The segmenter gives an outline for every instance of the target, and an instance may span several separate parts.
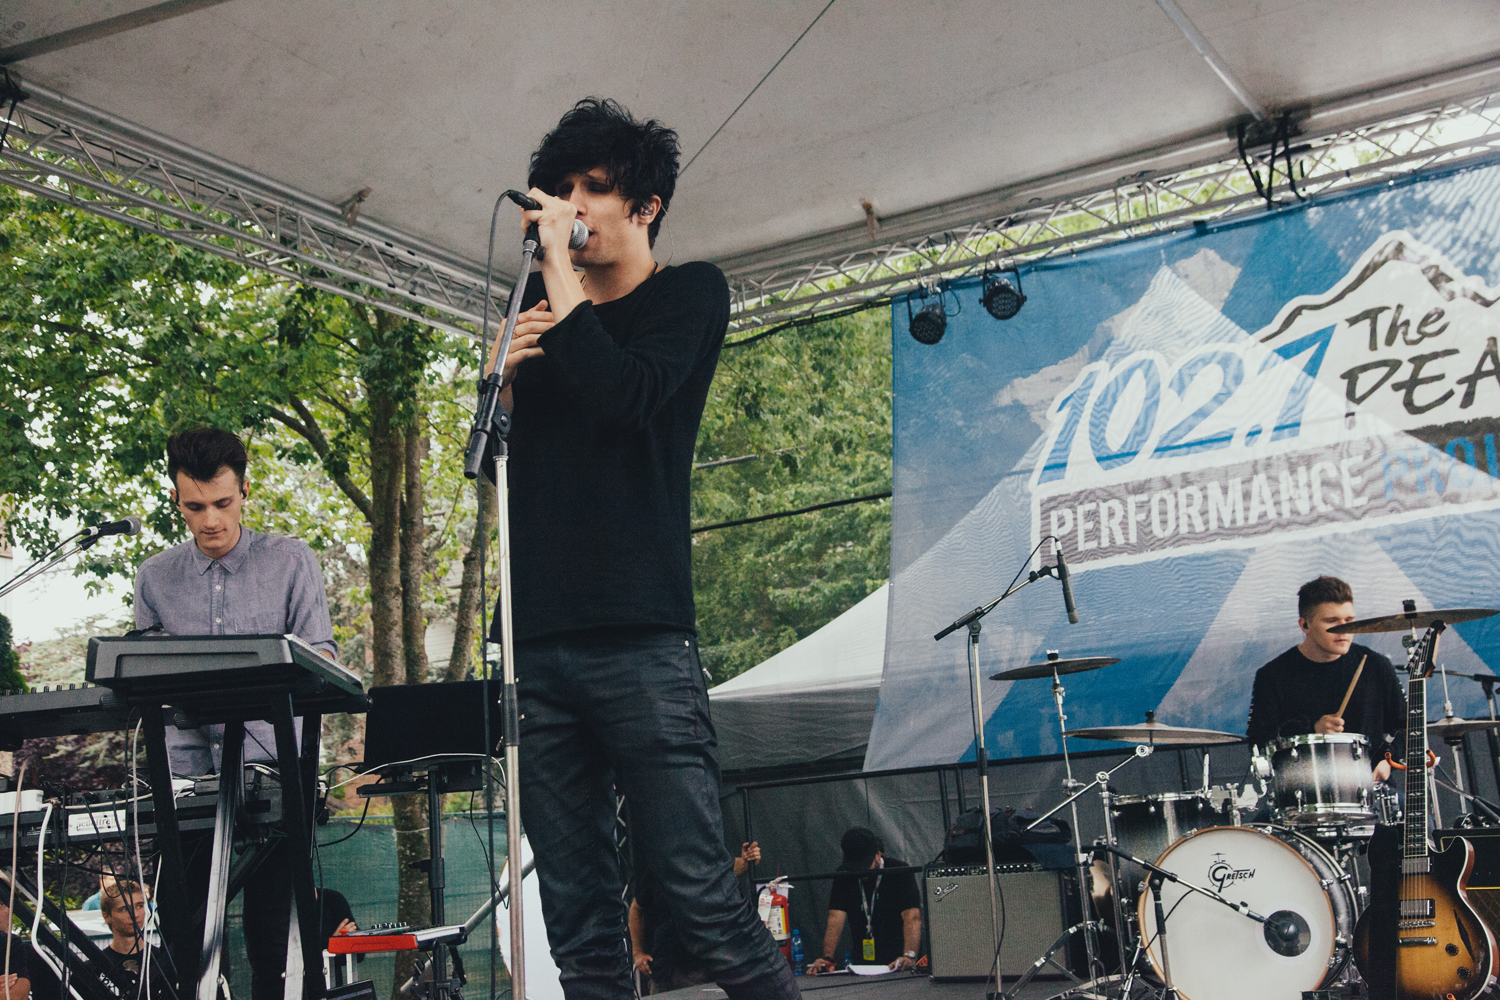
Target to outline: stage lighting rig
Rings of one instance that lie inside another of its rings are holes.
[[[910,333],[918,342],[929,346],[938,343],[944,335],[948,318],[946,294],[942,286],[931,288],[925,287],[907,296],[907,303]],[[937,297],[936,301],[924,305],[912,315],[912,297],[927,299],[933,295]],[[956,310],[952,315],[959,315]]]
[[[989,273],[985,277],[982,286],[981,301],[987,311],[995,319],[1003,321],[1014,317],[1020,310],[1027,298],[1021,289],[1018,269],[1012,265]],[[1007,273],[1015,275],[1015,284],[1002,276]]]

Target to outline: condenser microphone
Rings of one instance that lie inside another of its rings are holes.
[[[1057,574],[1062,586],[1067,617],[1070,624],[1077,624],[1079,620],[1071,585],[1069,572],[1067,568],[1064,555],[1060,545],[1056,547],[1057,565]]]
[[[569,249],[581,249],[586,243],[590,234],[585,224],[580,220],[574,219],[569,242]],[[501,196],[509,198],[523,209],[534,211],[541,210],[542,205],[528,195],[517,190],[512,189],[507,191]]]
[[[142,528],[142,520],[136,516],[128,516],[123,519],[87,528],[80,535],[84,538],[96,538],[113,535],[138,535]]]

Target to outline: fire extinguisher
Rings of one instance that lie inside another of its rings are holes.
[[[789,962],[791,961],[790,942],[789,899],[787,894],[793,889],[786,881],[786,877],[780,877],[765,885],[758,897],[758,911],[760,920],[767,928]]]

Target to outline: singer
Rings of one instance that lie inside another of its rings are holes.
[[[167,474],[173,485],[169,495],[193,537],[144,561],[135,578],[134,618],[138,629],[158,628],[176,635],[295,634],[333,658],[337,654],[321,570],[311,549],[298,539],[260,534],[239,523],[248,496],[247,457],[241,440],[222,430],[200,429],[172,434],[167,444]],[[291,896],[291,858],[284,846],[273,849],[244,888],[244,929],[251,970],[253,1000],[278,1000],[283,995]],[[184,730],[167,725],[168,758],[174,776],[197,777],[216,773],[220,765],[223,725]],[[200,905],[207,899],[212,835],[184,839],[189,897]],[[274,737],[270,723],[247,721],[243,749],[245,763],[276,760]]]
[[[768,1000],[800,996],[787,962],[738,891],[723,833],[714,734],[697,646],[690,572],[689,485],[696,434],[727,326],[730,299],[724,276],[708,262],[660,266],[651,251],[675,189],[679,158],[677,134],[656,121],[638,122],[618,103],[590,98],[576,103],[532,155],[529,186],[541,209],[523,212],[523,225],[536,222],[546,257],[526,294],[504,370],[503,402],[513,415],[509,472],[515,643],[521,719],[521,793],[525,826],[535,854],[548,939],[567,1000],[623,1000],[633,997],[622,881],[613,838],[617,789],[627,799],[635,847],[690,954],[734,1000]],[[574,218],[587,226],[588,242],[569,253]]]

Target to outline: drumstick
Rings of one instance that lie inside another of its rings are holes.
[[[1360,677],[1366,658],[1362,657],[1352,678],[1342,702],[1338,710],[1335,714],[1341,719]]]

